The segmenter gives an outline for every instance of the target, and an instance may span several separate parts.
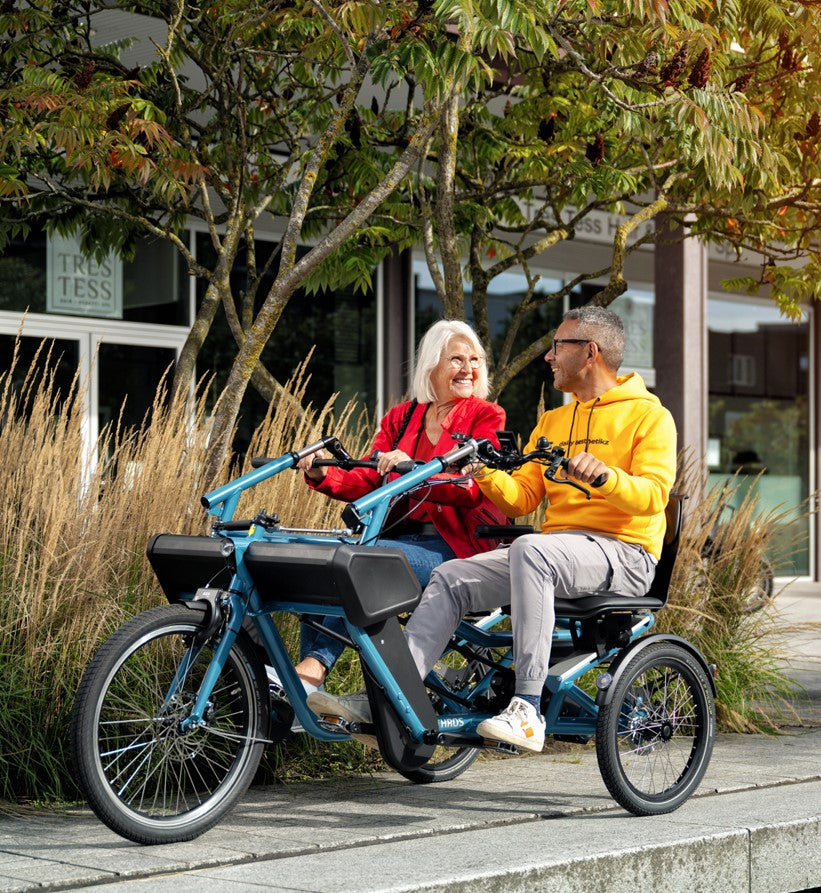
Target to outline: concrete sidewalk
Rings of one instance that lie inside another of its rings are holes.
[[[780,736],[720,735],[699,793],[673,814],[654,818],[633,818],[612,802],[601,779],[593,746],[568,746],[560,753],[478,762],[454,782],[419,787],[388,771],[367,777],[252,789],[223,823],[193,842],[146,848],[123,840],[103,826],[88,809],[36,810],[0,817],[0,891],[83,889],[153,891],[223,890],[340,891],[359,893],[382,891],[540,891],[629,893],[644,890],[774,893],[821,887],[821,728],[816,724],[819,635],[809,630],[790,657],[812,697],[800,705],[804,725]],[[821,617],[821,586],[792,587],[782,598],[786,620]]]
[[[566,753],[476,763],[460,778],[447,784],[416,786],[389,772],[360,778],[254,789],[218,827],[190,843],[145,847],[124,841],[101,825],[88,810],[41,811],[0,819],[0,891],[79,889],[169,891],[271,889],[285,891],[519,891],[550,890],[618,893],[642,889],[672,891],[797,891],[821,885],[821,729],[776,737],[719,735],[708,772],[698,794],[673,814],[655,818],[632,818],[613,804],[601,780],[592,747],[571,749]]]

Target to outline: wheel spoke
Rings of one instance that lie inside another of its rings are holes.
[[[674,808],[687,798],[703,775],[712,745],[712,700],[705,672],[682,648],[673,644],[659,643],[645,649],[619,681],[611,703],[601,711],[597,733],[597,752],[603,777],[615,799],[627,808],[639,814],[657,814]]]
[[[191,645],[197,628],[187,607],[167,606],[150,611],[130,622],[104,645],[80,685],[86,687],[71,728],[83,788],[97,815],[118,833],[143,843],[190,839],[214,823],[251,782],[266,739],[263,709],[265,701],[256,684],[263,671],[238,642],[231,651],[204,708],[201,722],[189,727],[188,720],[213,654],[211,647]]]

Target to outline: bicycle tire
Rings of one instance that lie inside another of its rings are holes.
[[[598,713],[596,740],[598,765],[606,787],[616,802],[634,815],[660,815],[677,809],[695,791],[709,764],[715,732],[715,706],[710,682],[704,668],[691,652],[676,643],[659,642],[638,651],[615,681],[611,699]]]
[[[765,557],[761,562],[757,578],[748,591],[745,602],[745,613],[751,613],[761,609],[766,605],[770,604],[774,596],[774,570],[772,565]]]
[[[470,767],[481,752],[481,748],[470,745],[458,746],[441,745],[436,747],[430,760],[421,766],[404,769],[398,766],[393,766],[400,775],[417,784],[425,784],[445,782],[455,779]],[[445,715],[450,711],[444,700],[433,690],[428,691],[437,715]],[[484,675],[484,671],[480,669],[480,675]]]
[[[421,766],[414,769],[403,769],[399,767],[394,767],[398,773],[407,779],[417,784],[425,784],[451,781],[469,768],[479,755],[481,748],[467,745],[455,748],[443,746],[438,746],[430,760]]]
[[[216,683],[204,724],[183,733],[179,724],[187,716],[213,652],[209,644],[191,646],[199,628],[199,615],[181,604],[152,608],[125,624],[104,643],[87,668],[79,687],[72,716],[71,745],[77,780],[93,811],[109,828],[125,838],[144,845],[189,841],[215,825],[233,806],[251,783],[263,752],[268,723],[267,689],[259,683],[266,675],[251,643],[242,636],[237,640]]]

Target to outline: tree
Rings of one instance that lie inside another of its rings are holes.
[[[786,316],[797,316],[800,303],[818,296],[821,193],[819,105],[821,98],[821,12],[816,2],[702,2],[572,0],[541,4],[506,4],[505,22],[511,24],[510,67],[499,67],[493,86],[446,105],[415,203],[424,225],[424,245],[446,316],[463,314],[464,297],[457,265],[466,255],[465,278],[470,281],[473,316],[485,344],[491,343],[485,308],[488,284],[513,266],[524,271],[529,287],[495,356],[494,395],[549,345],[548,331],[516,353],[512,347],[526,317],[588,280],[605,277],[608,283],[593,299],[606,305],[625,290],[625,258],[640,245],[669,235],[668,224],[682,228],[688,237],[729,242],[738,252],[754,250],[760,259],[759,276],[734,279],[726,287],[753,292],[764,286]],[[585,271],[559,292],[541,292],[530,263],[551,247],[582,233],[592,214],[602,210],[624,214],[624,222],[614,236],[611,265]],[[516,21],[530,9],[541,12],[549,53],[536,53],[516,39]],[[437,6],[469,40],[477,23],[459,1]]]
[[[350,261],[342,281],[367,282],[373,264],[396,244],[411,243],[396,227],[385,240],[372,216],[420,160],[447,98],[490,70],[455,38],[433,43],[418,37],[406,3],[234,0],[208,4],[171,0],[45,0],[5,0],[0,8],[2,71],[0,106],[5,125],[0,139],[0,235],[19,233],[38,220],[59,231],[80,231],[85,250],[103,255],[112,247],[127,253],[139,234],[149,233],[172,242],[185,260],[190,274],[204,279],[208,286],[175,373],[175,389],[188,388],[197,354],[218,308],[223,307],[239,348],[215,417],[213,472],[227,455],[232,427],[249,380],[272,394],[277,386],[258,365],[260,354],[292,293],[353,235],[364,231],[371,251]],[[123,60],[132,40],[106,46],[95,43],[95,21],[111,12],[122,16],[123,34],[129,34],[129,16],[148,16],[165,25],[165,37],[156,46],[156,60],[143,69],[129,68]],[[214,249],[214,263],[206,270],[191,254],[179,232],[190,217],[206,224]],[[266,216],[285,223],[279,251],[258,268],[254,251],[254,230]],[[228,276],[240,249],[244,249],[251,283],[243,296],[232,295]],[[365,86],[393,100],[359,107]],[[266,295],[257,294],[259,279],[275,263],[277,272]],[[296,257],[301,240],[319,234],[306,255]],[[430,15],[430,3],[419,2],[418,15]]]
[[[721,240],[762,253],[761,275],[732,283],[748,290],[764,285],[787,314],[813,294],[818,280],[819,134],[819,9],[812,0],[483,0],[228,0],[210,5],[174,1],[6,0],[0,6],[3,132],[0,136],[0,235],[45,216],[58,229],[80,228],[89,249],[127,248],[139,231],[174,241],[193,274],[208,282],[203,302],[177,370],[176,386],[187,386],[197,352],[220,305],[239,346],[215,419],[216,458],[222,459],[248,381],[269,395],[277,386],[259,365],[260,353],[295,289],[368,282],[373,266],[391,250],[422,244],[446,316],[464,315],[464,280],[470,280],[473,317],[486,346],[492,348],[486,310],[487,287],[494,277],[516,266],[530,284],[501,345],[491,355],[495,395],[546,346],[547,332],[520,347],[527,318],[583,281],[605,277],[609,284],[593,299],[606,305],[625,289],[624,262],[629,253],[667,230],[646,228],[656,218],[686,227],[687,236]],[[549,247],[572,238],[598,210],[624,213],[608,267],[584,271],[559,293],[544,292],[530,266]],[[101,48],[93,40],[94,16],[112,12],[151,16],[168,26],[154,63],[137,72],[122,63],[129,42]],[[177,234],[188,216],[206,222],[217,260],[207,269],[197,264]],[[278,252],[256,265],[253,232],[266,217],[282,221],[284,232]],[[246,251],[250,283],[244,295],[232,295],[228,275],[240,249]],[[271,288],[257,294],[262,272],[277,267]],[[312,247],[298,259],[300,241]]]

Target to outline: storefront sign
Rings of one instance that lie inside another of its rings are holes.
[[[49,236],[47,254],[47,312],[52,313],[121,319],[123,314],[122,283],[122,263],[114,254],[110,255],[101,263],[82,254],[78,239],[55,234]]]

